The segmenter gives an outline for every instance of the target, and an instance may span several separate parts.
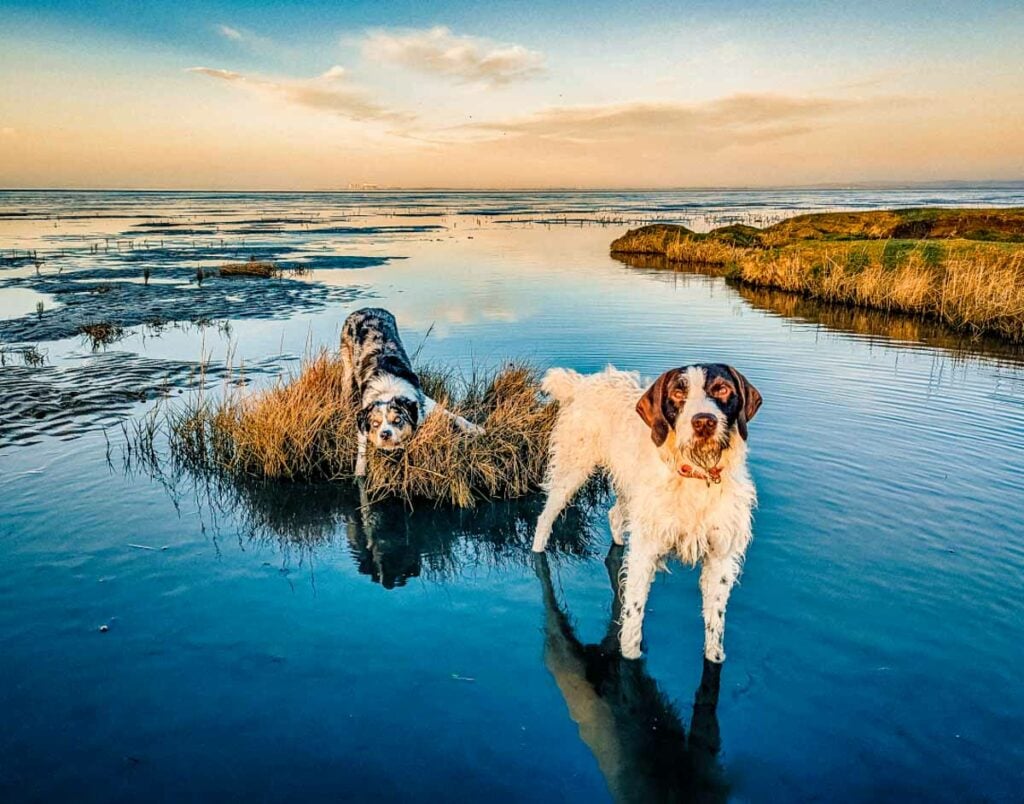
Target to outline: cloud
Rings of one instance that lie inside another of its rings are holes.
[[[376,102],[363,90],[345,83],[346,70],[337,64],[318,77],[310,79],[293,79],[273,78],[202,66],[190,68],[186,71],[231,84],[241,89],[261,95],[273,97],[290,104],[330,113],[356,121],[408,122],[413,117],[406,113],[388,109]]]
[[[437,26],[427,29],[405,29],[397,32],[381,29],[369,31],[362,43],[362,52],[366,58],[379,63],[399,66],[421,72],[489,86],[496,86],[533,78],[544,72],[544,58],[542,54],[515,44],[499,44],[483,38],[456,35],[445,26]]]
[[[671,102],[635,102],[603,105],[551,107],[525,117],[500,121],[473,123],[454,130],[484,139],[529,138],[573,145],[601,143],[627,142],[643,138],[649,141],[671,141],[680,144],[698,144],[706,148],[771,141],[808,132],[844,114],[880,104],[905,103],[907,99],[884,98],[865,101],[852,99],[771,95],[740,94],[698,104]]]
[[[268,52],[274,48],[274,43],[270,38],[259,35],[251,31],[224,24],[219,24],[214,27],[220,36],[246,49],[257,52]]]
[[[347,72],[345,68],[339,65],[334,65],[321,75],[321,79],[326,80],[336,80],[345,76]]]
[[[235,41],[241,41],[245,38],[242,32],[235,28],[222,24],[217,27],[218,32],[225,38]]]

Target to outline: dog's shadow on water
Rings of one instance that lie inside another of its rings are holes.
[[[598,644],[583,644],[577,637],[569,617],[557,599],[546,554],[536,555],[533,563],[542,588],[545,622],[544,660],[566,703],[571,719],[578,724],[580,737],[592,752],[614,798],[618,802],[652,802],[725,801],[729,795],[723,772],[717,760],[720,744],[717,710],[721,665],[704,660],[702,678],[694,699],[689,733],[674,706],[647,671],[644,660],[624,660],[619,651],[620,588],[619,579],[623,561],[623,548],[613,544],[605,562],[614,600],[605,636]]]

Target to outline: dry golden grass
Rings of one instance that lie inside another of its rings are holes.
[[[837,239],[852,240],[884,239],[892,237],[903,219],[896,211],[851,212],[852,213],[819,213],[793,217],[765,229],[762,234],[764,245],[768,247],[782,246],[803,240],[833,240]]]
[[[967,239],[977,241],[1024,242],[1024,208],[968,208],[960,209],[938,208],[913,208],[909,209],[807,214],[787,219],[765,229],[761,233],[763,244],[770,247],[786,245],[808,240],[932,239]]]
[[[665,255],[670,261],[686,264],[695,264],[723,266],[736,262],[748,249],[737,247],[726,243],[713,240],[700,240],[688,237],[684,237],[668,245]]]
[[[219,268],[220,275],[226,277],[235,277],[240,276],[270,278],[280,276],[282,272],[275,262],[267,261],[258,261],[253,258],[248,261],[239,263],[230,263],[223,265]]]
[[[955,361],[975,359],[982,356],[998,359],[1007,358],[1019,362],[1022,345],[997,336],[954,330],[931,316],[898,314],[892,314],[866,307],[811,298],[805,294],[738,282],[735,287],[738,294],[753,307],[788,319],[822,325],[830,330],[847,332],[870,338],[875,337],[909,343],[923,343],[940,348],[950,353]]]
[[[463,378],[428,370],[421,372],[425,391],[445,407],[483,425],[486,434],[474,437],[455,430],[447,417],[436,415],[425,420],[405,450],[389,453],[370,449],[365,489],[370,498],[397,497],[407,500],[427,499],[470,508],[480,499],[518,497],[540,486],[556,407],[541,401],[537,372],[524,365],[510,365],[496,373]],[[251,394],[232,388],[217,402],[201,396],[182,411],[171,414],[170,441],[173,454],[187,466],[235,476],[291,480],[334,480],[352,477],[356,454],[356,408],[342,393],[340,362],[332,356],[323,353],[305,362],[299,374],[267,390]]]
[[[1024,342],[1024,246],[1007,241],[1024,215],[1015,209],[1002,216],[960,213],[940,216],[926,209],[919,214],[908,211],[802,216],[758,232],[747,227],[728,227],[703,235],[694,235],[685,228],[662,225],[632,230],[612,243],[613,254],[663,255],[668,261],[698,270],[709,268],[739,282],[800,293],[821,300],[930,317],[960,331],[995,334],[1015,342]],[[944,238],[912,240],[874,239],[886,231],[926,224],[933,232],[971,226],[973,235],[990,231],[1004,242]]]
[[[889,311],[931,316],[956,329],[996,333],[1013,341],[1024,341],[1024,250],[980,243],[935,251],[936,246],[917,244],[905,249],[894,259],[881,243],[869,248],[863,244],[815,244],[809,246],[751,252],[740,258],[730,274],[742,282],[796,292],[827,301],[848,303]]]
[[[654,254],[665,254],[669,246],[693,234],[691,230],[675,225],[653,224],[629,231],[611,244],[611,253]]]
[[[647,254],[662,255],[674,262],[695,265],[725,265],[735,261],[746,249],[736,247],[729,242],[691,233],[683,227],[652,225],[632,231],[613,242],[611,249],[612,253],[630,254]]]

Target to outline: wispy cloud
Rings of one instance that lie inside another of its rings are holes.
[[[242,32],[235,28],[222,24],[217,26],[218,32],[225,38],[235,41],[241,41],[245,38]]]
[[[501,44],[482,38],[454,34],[451,30],[443,26],[436,26],[428,29],[405,29],[396,31],[380,29],[370,31],[362,41],[362,52],[366,58],[379,63],[400,66],[420,72],[488,86],[497,86],[536,77],[544,72],[544,56],[517,44]]]
[[[222,23],[215,26],[216,31],[220,36],[229,41],[250,50],[258,52],[266,52],[274,48],[274,43],[270,38],[259,35],[251,31]]]
[[[604,105],[552,107],[524,117],[500,121],[472,123],[454,130],[486,139],[515,137],[541,139],[554,143],[579,144],[625,142],[642,138],[648,140],[668,140],[681,144],[697,144],[708,149],[737,144],[763,142],[804,133],[841,115],[873,105],[906,102],[906,99],[882,98],[869,101],[840,98],[742,94],[697,104],[670,102],[635,102]]]
[[[336,65],[317,77],[305,79],[273,78],[202,66],[190,68],[186,71],[225,82],[240,89],[281,100],[287,103],[337,115],[357,121],[380,121],[393,123],[408,122],[413,118],[410,114],[386,108],[373,100],[365,91],[347,83],[345,68]]]

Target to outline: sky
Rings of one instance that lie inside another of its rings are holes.
[[[692,2],[544,0],[540,2],[400,2],[341,0],[296,3],[218,2],[3,2],[0,6],[0,187],[331,190],[354,186],[480,188],[675,188],[1024,179],[1024,4],[1018,2]]]

